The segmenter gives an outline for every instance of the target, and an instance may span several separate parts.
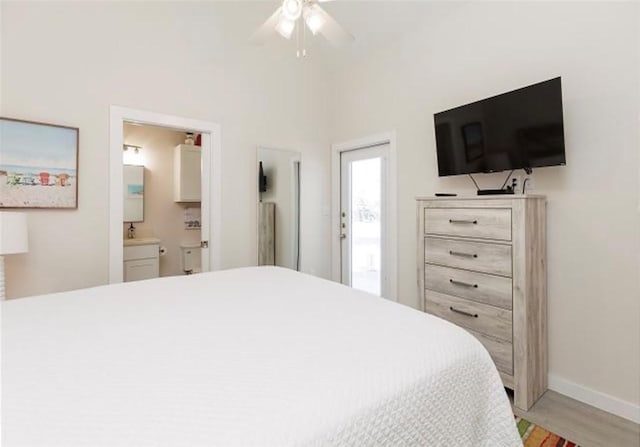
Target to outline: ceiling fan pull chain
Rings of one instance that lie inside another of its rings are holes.
[[[297,58],[300,58],[301,56],[300,45],[300,29],[298,21],[297,20],[295,24],[296,30],[296,54]]]
[[[307,56],[306,49],[306,28],[303,23],[301,26],[303,35],[303,47],[302,51],[303,57],[305,57]]]

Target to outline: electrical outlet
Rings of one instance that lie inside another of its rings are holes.
[[[520,192],[522,192],[522,186],[524,186],[524,193],[526,194],[535,190],[536,186],[531,175],[528,175],[524,177],[522,181],[524,182],[527,181],[526,185],[521,185]]]
[[[525,190],[524,193],[529,193],[535,190],[535,184],[533,176],[526,176],[523,182],[526,180]]]

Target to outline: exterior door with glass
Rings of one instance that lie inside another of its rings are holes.
[[[341,243],[341,283],[380,296],[385,293],[386,274],[384,261],[386,248],[385,244],[386,224],[386,164],[389,144],[342,152],[340,158],[341,165],[340,182],[341,207],[340,211]]]

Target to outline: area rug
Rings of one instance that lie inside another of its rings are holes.
[[[579,447],[578,445],[559,436],[551,432],[524,419],[517,417],[516,420],[517,426],[524,445],[524,447]]]

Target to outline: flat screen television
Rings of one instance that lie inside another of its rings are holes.
[[[552,79],[435,114],[434,119],[439,176],[496,172],[508,170],[523,169],[528,171],[532,168],[566,164],[565,157],[561,77]]]

